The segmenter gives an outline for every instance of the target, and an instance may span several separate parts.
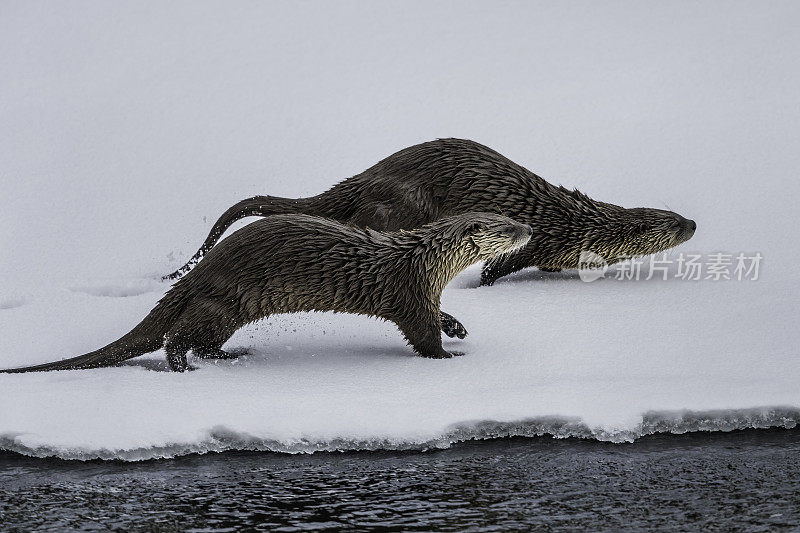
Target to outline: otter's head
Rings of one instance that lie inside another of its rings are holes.
[[[469,213],[464,216],[464,239],[476,249],[478,260],[487,260],[497,256],[513,252],[526,245],[532,236],[532,230],[530,226],[515,221],[505,216],[487,213]]]
[[[646,208],[620,209],[610,217],[610,223],[599,231],[588,236],[586,249],[600,255],[609,263],[615,263],[631,257],[648,255],[663,251],[685,242],[693,236],[696,229],[696,223],[674,212],[658,209]]]

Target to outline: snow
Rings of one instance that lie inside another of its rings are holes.
[[[44,362],[88,352],[119,337],[140,321],[168,287],[157,276],[171,271],[194,253],[219,213],[240,198],[265,193],[290,197],[315,194],[403,147],[438,137],[459,136],[485,143],[550,180],[624,206],[667,207],[697,221],[697,235],[671,253],[762,253],[759,280],[678,280],[674,263],[668,280],[617,281],[614,268],[598,281],[583,283],[576,272],[546,273],[528,270],[478,289],[479,268],[466,270],[445,291],[442,308],[460,319],[471,334],[464,341],[445,339],[445,347],[468,355],[441,361],[414,357],[393,325],[364,317],[322,313],[273,317],[237,332],[226,347],[247,347],[251,353],[237,361],[199,362],[198,372],[168,373],[161,351],[110,369],[0,376],[0,447],[31,455],[135,460],[214,450],[253,449],[301,452],[325,449],[432,448],[469,438],[546,434],[624,442],[655,431],[726,430],[745,427],[794,426],[800,418],[796,244],[800,62],[796,4],[437,3],[235,4],[82,1],[63,5],[29,2],[7,3],[0,24],[0,301],[0,368]]]

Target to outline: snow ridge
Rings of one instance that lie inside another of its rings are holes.
[[[223,426],[217,426],[208,430],[205,436],[194,442],[175,443],[171,445],[122,449],[64,447],[45,445],[28,446],[22,443],[19,434],[0,434],[0,449],[40,458],[52,457],[69,460],[110,460],[137,461],[172,458],[190,454],[233,451],[260,451],[297,454],[301,453],[394,450],[426,451],[447,448],[460,442],[515,437],[540,437],[593,439],[601,442],[631,443],[644,436],[655,434],[682,434],[692,432],[727,432],[746,429],[795,428],[800,420],[800,409],[778,406],[772,407],[731,410],[685,411],[657,411],[645,413],[640,424],[631,429],[592,428],[578,418],[554,416],[533,418],[516,422],[481,421],[458,424],[439,437],[424,440],[384,438],[359,439],[351,440],[344,438],[326,440],[304,439],[279,440],[259,438],[246,433],[233,431]]]

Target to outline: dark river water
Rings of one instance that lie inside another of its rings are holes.
[[[609,530],[653,528],[664,530],[728,530],[769,531],[800,528],[800,430],[751,430],[734,432],[652,436],[624,446],[576,439],[520,438],[464,443],[447,450],[419,453],[405,452],[321,453],[310,455],[238,452],[133,463],[95,461],[85,462],[34,459],[0,451],[0,529],[5,531],[66,530],[160,531],[164,530],[231,531],[239,529],[285,531],[312,530],[456,530],[460,531],[557,530]]]

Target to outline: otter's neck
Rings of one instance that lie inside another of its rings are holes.
[[[518,206],[516,213],[506,215],[532,226],[533,235],[526,249],[530,263],[541,267],[562,268],[578,268],[581,252],[592,251],[598,241],[608,240],[608,233],[617,231],[622,215],[626,210],[619,206],[595,200],[581,192],[550,184],[527,170],[522,169],[526,174],[526,179],[522,185],[526,190],[527,201],[510,204],[507,209],[511,211],[514,205]]]
[[[533,229],[533,236],[527,249],[532,253],[531,263],[541,267],[560,268],[578,268],[582,251],[599,253],[596,247],[601,243],[613,240],[618,233],[624,208],[611,204],[594,200],[580,192],[563,190],[558,200],[551,203],[547,217],[532,217],[529,222]]]
[[[428,277],[425,283],[430,283],[436,294],[440,293],[449,282],[459,273],[469,266],[480,260],[478,248],[470,241],[456,236],[452,228],[444,228],[438,231],[424,230],[417,230],[398,233],[393,236],[400,261],[399,264],[408,264],[411,272],[417,275]]]

